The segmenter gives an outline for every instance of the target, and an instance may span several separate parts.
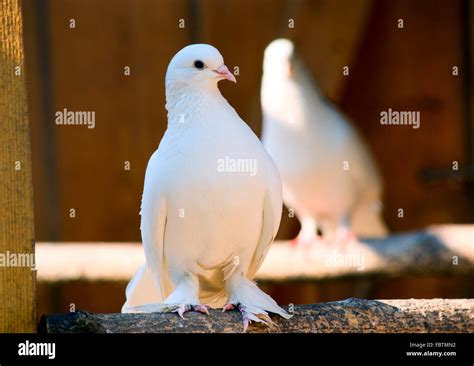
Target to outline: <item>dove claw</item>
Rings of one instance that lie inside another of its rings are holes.
[[[242,333],[246,333],[248,328],[249,320],[246,318],[244,318],[243,321],[243,329]]]
[[[238,309],[238,310],[241,314],[243,318],[243,333],[246,333],[250,322],[250,317],[245,306],[241,304],[239,304],[227,303],[223,308],[222,312]]]
[[[173,312],[179,313],[177,314],[184,320],[185,320],[184,316],[184,312],[185,313],[191,310],[191,306],[190,305],[180,304]]]
[[[184,316],[185,313],[190,311],[194,311],[209,315],[209,311],[207,307],[204,305],[200,305],[202,304],[195,305],[179,304],[173,312],[178,314],[183,320],[187,320]]]
[[[222,312],[224,312],[228,311],[233,310],[235,309],[235,305],[231,303],[227,303],[223,308]]]
[[[246,333],[247,331],[250,320],[250,318],[246,309],[246,307],[240,304],[238,305],[238,309],[242,315],[243,319],[243,332],[241,333]]]
[[[195,311],[198,312],[208,315],[209,315],[209,311],[207,307],[203,305],[196,305],[191,308]]]

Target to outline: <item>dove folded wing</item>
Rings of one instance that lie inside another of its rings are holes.
[[[129,308],[139,304],[150,303],[163,302],[170,290],[170,283],[166,273],[164,257],[164,243],[167,215],[167,203],[166,198],[163,193],[159,190],[159,183],[156,178],[159,177],[159,164],[157,151],[151,158],[147,168],[141,210],[141,228],[142,240],[145,253],[146,261],[143,267],[139,269],[130,283],[128,284],[126,292],[127,301],[123,307],[122,312],[134,311]]]

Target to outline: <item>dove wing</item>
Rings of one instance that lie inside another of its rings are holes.
[[[167,207],[167,203],[165,198],[159,195],[150,204],[142,205],[142,209],[141,213],[142,217],[141,232],[147,265],[151,270],[153,278],[153,282],[159,293],[162,300],[164,299],[166,294],[164,263],[164,236],[166,225]]]
[[[164,182],[160,182],[160,177],[162,177],[158,155],[155,153],[150,160],[147,169],[141,206],[141,234],[147,265],[152,274],[154,284],[162,300],[163,301],[169,293],[170,288],[170,284],[165,266],[164,249],[164,245],[167,217],[167,200],[162,188]]]
[[[278,175],[276,180],[277,184],[273,185],[269,184],[269,189],[266,190],[264,198],[262,214],[262,224],[261,231],[258,243],[252,259],[246,276],[251,279],[253,278],[263,262],[276,235],[280,224],[282,210],[281,203],[281,184]],[[271,187],[279,189],[272,190]]]
[[[129,283],[126,289],[126,302],[122,308],[122,312],[144,312],[151,311],[154,304],[163,302],[169,292],[169,282],[164,264],[165,263],[163,254],[167,215],[167,202],[165,196],[157,189],[157,185],[155,179],[148,179],[148,175],[145,179],[145,186],[142,198],[141,214],[141,232],[146,261],[144,265],[137,272]]]

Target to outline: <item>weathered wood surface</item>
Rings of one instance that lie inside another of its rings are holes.
[[[295,247],[286,242],[276,242],[271,248],[257,276],[257,280],[266,281],[310,280],[373,275],[382,276],[396,276],[410,274],[474,274],[474,225],[443,225],[417,232],[395,235],[382,239],[375,239],[349,243],[345,248],[339,248],[329,245],[317,245],[305,247]],[[139,243],[38,243],[36,257],[38,270],[38,280],[46,282],[81,280],[117,280],[128,281],[144,260],[143,249]]]
[[[422,231],[388,236],[388,238],[354,241],[341,248],[336,248],[332,245],[295,249],[289,244],[275,244],[271,249],[258,274],[258,279],[275,281],[317,279],[375,275],[396,276],[410,274],[433,274],[474,273],[474,225],[446,225],[432,227]]]
[[[388,300],[364,300],[352,298],[343,301],[306,305],[298,305],[293,308],[293,316],[289,321],[272,315],[275,326],[269,327],[252,323],[249,327],[249,333],[416,333],[438,333],[442,332],[457,333],[474,332],[474,320],[473,315],[474,299]],[[39,327],[39,332],[54,333],[226,333],[242,332],[242,324],[240,314],[235,311],[223,313],[220,309],[210,310],[210,316],[198,313],[187,313],[184,321],[175,314],[95,314],[82,311],[58,315],[46,315],[42,317]]]
[[[31,173],[29,127],[28,123],[23,48],[20,0],[0,0],[0,7],[0,253],[2,261],[0,265],[0,332],[33,332],[36,327],[35,292],[35,273],[25,258],[30,258],[34,252],[33,230],[32,182]]]

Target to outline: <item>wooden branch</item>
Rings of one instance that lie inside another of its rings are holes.
[[[342,248],[336,248],[331,245],[314,245],[308,248],[302,248],[296,249],[287,244],[274,244],[258,273],[258,279],[272,281],[322,279],[376,275],[394,276],[412,274],[437,274],[474,273],[474,225],[443,225],[416,232],[392,235],[382,239],[370,239],[359,241],[354,241]]]
[[[465,299],[447,300],[443,299],[421,300],[364,300],[351,298],[343,301],[298,306],[294,307],[293,317],[287,320],[271,315],[276,326],[270,327],[252,323],[249,328],[249,332],[256,333],[355,333],[438,333],[442,332],[455,333],[474,331],[474,320],[472,316],[474,305],[474,299]],[[242,321],[239,313],[235,311],[223,313],[220,309],[210,310],[210,316],[196,313],[187,313],[184,321],[174,313],[128,314],[94,314],[82,311],[59,315],[46,315],[41,318],[39,331],[45,333],[233,333],[242,331]]]
[[[375,239],[349,243],[345,248],[336,248],[330,245],[316,245],[305,247],[293,247],[287,242],[274,243],[257,275],[257,280],[264,281],[316,280],[346,277],[377,276],[391,276],[413,274],[474,274],[474,225],[443,225],[416,232],[393,235],[383,239]],[[36,255],[39,281],[47,282],[77,280],[113,280],[128,281],[144,260],[143,249],[139,243],[39,243]]]
[[[32,269],[34,259],[32,186],[29,129],[28,123],[24,63],[22,39],[22,20],[19,0],[0,0],[0,168],[0,332],[33,332],[36,327],[35,288],[35,273]]]

